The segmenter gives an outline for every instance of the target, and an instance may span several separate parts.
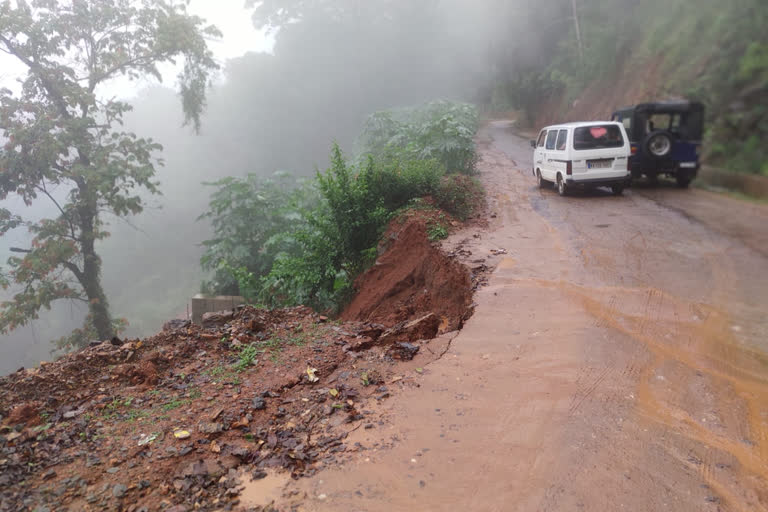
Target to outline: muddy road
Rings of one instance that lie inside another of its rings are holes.
[[[554,190],[538,190],[530,171],[531,156],[527,141],[514,136],[508,123],[496,122],[483,129],[481,175],[488,189],[493,213],[490,226],[479,233],[461,233],[446,242],[447,249],[460,245],[496,268],[488,285],[476,293],[476,312],[442,357],[420,371],[418,388],[407,389],[382,406],[383,421],[370,430],[361,428],[352,434],[360,449],[343,467],[288,485],[298,510],[337,510],[608,511],[768,511],[768,209],[696,190],[634,190],[615,198],[607,191],[560,199]]]

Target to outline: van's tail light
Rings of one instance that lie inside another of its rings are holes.
[[[570,160],[569,159],[566,163],[566,174],[570,176],[572,175],[573,169],[572,161]]]
[[[631,158],[628,158],[627,161],[627,171],[629,172],[631,171],[632,163]]]

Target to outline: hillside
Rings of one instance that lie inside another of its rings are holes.
[[[747,173],[768,174],[768,150],[761,142],[768,137],[768,64],[768,10],[761,0],[737,0],[725,3],[709,0],[691,2],[684,0],[633,2],[618,0],[603,2],[584,0],[577,4],[579,37],[572,16],[559,21],[542,21],[543,30],[530,44],[537,56],[526,64],[502,58],[490,101],[497,108],[509,106],[525,110],[530,125],[540,126],[553,121],[607,118],[616,107],[641,102],[683,97],[703,101],[707,108],[707,129],[705,135],[705,158],[708,163]]]

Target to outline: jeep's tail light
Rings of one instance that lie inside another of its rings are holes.
[[[637,153],[638,149],[638,147],[633,145],[631,147],[631,154],[634,155]]]
[[[570,176],[571,174],[572,176],[573,167],[571,159],[566,162],[566,174]]]

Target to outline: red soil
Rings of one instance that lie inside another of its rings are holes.
[[[392,221],[384,239],[388,246],[372,268],[361,276],[356,285],[358,294],[340,316],[345,321],[377,322],[389,326],[419,318],[431,313],[440,318],[440,332],[449,332],[460,328],[471,309],[472,297],[472,287],[469,273],[463,265],[446,255],[428,240],[427,225],[434,221],[427,212],[416,212],[409,216]]]

